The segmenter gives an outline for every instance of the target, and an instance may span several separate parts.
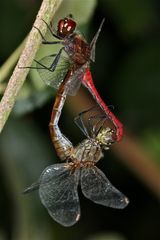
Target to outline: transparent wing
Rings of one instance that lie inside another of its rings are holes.
[[[74,71],[67,84],[66,85],[68,88],[68,94],[73,96],[76,95],[77,91],[78,91],[81,85],[83,77],[87,67],[87,64],[84,65],[80,67],[76,70]]]
[[[45,84],[57,89],[58,89],[61,83],[64,79],[66,74],[67,74],[68,70],[70,67],[70,63],[68,58],[61,56],[59,61],[54,71],[49,69],[54,61],[55,57],[55,55],[51,55],[43,58],[38,62],[37,63],[36,68],[37,66],[37,70],[41,78],[44,82]]]
[[[93,138],[97,136],[97,134],[102,127],[106,127],[108,126],[104,123],[107,121],[107,117],[102,111],[98,105],[95,106],[90,108],[78,114],[78,116],[74,118],[74,121],[76,124],[87,137],[93,137]]]
[[[129,201],[125,195],[123,194],[112,185],[101,170],[95,166],[91,168],[85,168],[81,169],[81,188],[83,193],[86,198],[88,198],[94,202],[105,206],[114,208],[121,209],[125,208],[128,205]]]
[[[88,131],[89,131],[86,126],[82,118],[81,113],[79,115],[74,118],[74,121],[75,123],[87,138],[90,138],[91,137]]]
[[[79,219],[80,215],[80,210],[79,199],[77,190],[79,178],[79,171],[75,171],[72,174],[70,169],[66,168],[66,164],[56,164],[50,166],[45,169],[41,175],[40,180],[39,193],[42,204],[45,206],[48,211],[48,212],[53,219],[59,223],[64,226],[71,226],[75,224]]]
[[[99,28],[91,42],[90,46],[91,48],[91,54],[90,58],[94,63],[95,61],[95,53],[96,43],[99,36],[101,30],[104,22],[105,20],[106,19],[102,19],[102,21],[99,27]]]

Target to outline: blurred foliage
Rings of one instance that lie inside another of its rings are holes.
[[[110,152],[105,154],[104,160],[100,162],[100,166],[118,189],[122,190],[130,199],[130,205],[123,212],[99,206],[80,196],[81,201],[82,215],[80,222],[71,228],[64,228],[55,223],[48,215],[46,211],[40,203],[37,193],[26,196],[21,195],[22,190],[37,179],[44,168],[48,165],[58,161],[53,150],[49,135],[48,126],[55,91],[45,86],[36,71],[32,70],[28,76],[13,112],[0,138],[0,185],[1,189],[0,206],[1,217],[0,222],[0,239],[6,240],[10,239],[21,240],[33,239],[59,240],[63,239],[68,240],[119,240],[123,239],[136,240],[155,240],[160,239],[159,221],[160,209],[159,202],[152,195],[124,166],[119,163]],[[65,0],[55,17],[53,25],[56,27],[58,19],[72,13],[77,22],[80,29],[89,40],[91,40],[103,17],[107,18],[97,44],[96,61],[91,67],[96,85],[102,97],[107,103],[115,106],[114,112],[122,121],[125,127],[140,140],[146,150],[154,156],[158,167],[160,160],[160,112],[159,108],[160,70],[160,2],[156,0],[129,0],[98,0]],[[13,0],[7,1],[1,0],[1,9],[0,20],[1,24],[0,53],[0,63],[4,63],[10,55],[24,39],[31,28],[40,5],[42,1],[28,0]],[[64,132],[69,131],[72,138],[79,142],[79,129],[69,127],[74,120],[65,107],[61,122],[61,127]],[[36,60],[58,51],[58,46],[42,46],[37,54]],[[46,38],[50,38],[49,33]],[[111,237],[110,232],[114,232]]]
[[[154,5],[154,1],[146,0],[147,1],[129,0],[131,1],[123,0],[122,1],[116,0],[107,0],[107,4],[105,0],[101,0],[103,3],[106,10],[106,3],[110,14],[111,14],[113,19],[117,24],[118,31],[126,37],[129,38],[142,37],[144,33],[148,30],[148,26],[149,27],[155,23],[158,19],[155,13]]]
[[[120,236],[119,234],[111,233],[99,233],[101,234],[94,235],[84,240],[125,240],[124,237]]]

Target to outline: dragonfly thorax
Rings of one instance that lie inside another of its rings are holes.
[[[73,152],[72,157],[73,159],[83,162],[87,161],[91,161],[91,162],[95,163],[100,160],[103,156],[102,149],[100,145],[95,139],[85,139],[76,147],[75,148]]]
[[[82,65],[89,61],[90,60],[91,50],[90,46],[85,40],[82,36],[75,33],[69,36],[64,40],[64,44],[65,50],[68,55],[73,63],[77,64],[78,65]]]

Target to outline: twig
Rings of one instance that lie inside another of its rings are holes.
[[[38,32],[35,28],[32,28],[32,29],[29,35],[24,49],[17,64],[13,73],[10,79],[4,94],[0,103],[0,132],[1,132],[15,103],[18,94],[23,84],[28,73],[29,69],[21,69],[17,66],[31,66],[32,62],[39,47],[41,43],[41,38]],[[34,25],[39,28],[40,28],[42,33],[45,35],[47,29],[46,25],[41,22],[43,18],[46,22],[50,22],[53,16],[60,5],[62,1],[63,0],[43,0],[41,7],[37,15]]]

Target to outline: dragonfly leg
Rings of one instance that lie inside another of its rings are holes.
[[[77,117],[74,118],[74,121],[76,124],[84,133],[88,138],[90,137],[87,129],[82,118],[82,113],[79,113]],[[80,120],[80,124],[79,126],[79,122]]]
[[[58,39],[61,39],[61,37],[60,37],[54,33],[49,25],[45,20],[41,19],[46,25],[52,36]]]
[[[35,58],[34,61],[40,66],[36,67],[38,66],[34,67],[30,66],[24,67],[19,66],[18,68],[21,69],[27,68],[34,69],[44,69],[49,71],[54,72],[55,69],[59,61],[63,48],[64,49],[63,47],[59,50],[58,54],[53,54],[49,56],[51,57],[55,57],[52,63],[49,67],[43,64],[39,61],[38,62]]]
[[[55,44],[63,44],[63,42],[61,41],[52,41],[54,42],[50,41],[52,42],[48,41],[44,40],[46,41],[42,41],[42,44],[52,44],[50,45]]]
[[[55,56],[55,57],[52,63],[49,67],[43,64],[35,59],[33,60],[39,65],[41,66],[39,67],[29,67],[33,69],[33,68],[36,69],[44,69],[48,70],[52,72],[54,71],[60,59],[60,58],[62,51],[64,48],[63,47],[59,50],[58,54],[54,55],[54,53],[53,56]],[[51,54],[50,56],[52,56]]]
[[[40,30],[40,29],[35,26],[34,25],[35,30],[36,28],[39,33],[42,39],[43,39],[42,44],[61,44],[64,42],[60,41],[47,41],[44,36]]]
[[[63,49],[64,51],[64,47],[62,47],[59,51],[54,60],[50,67],[51,70],[54,71],[59,61],[62,51]]]

